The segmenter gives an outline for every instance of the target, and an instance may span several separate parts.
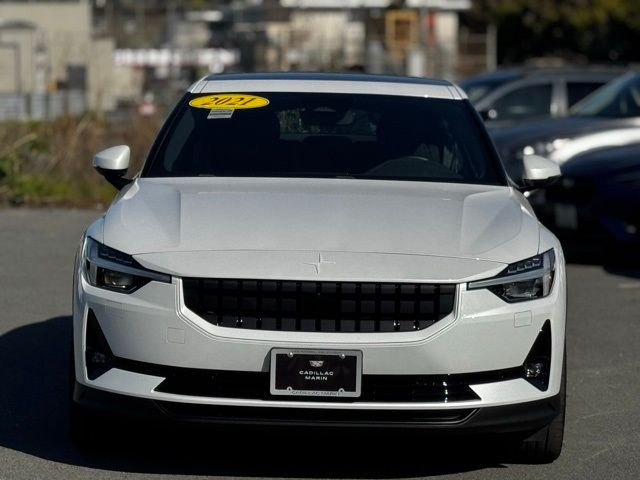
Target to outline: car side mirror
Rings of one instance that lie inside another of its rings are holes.
[[[104,150],[96,154],[93,158],[93,167],[112,185],[119,190],[131,182],[132,180],[124,177],[128,171],[130,156],[130,148],[126,145],[119,145]]]
[[[544,188],[551,185],[557,181],[561,175],[560,167],[554,162],[544,157],[536,155],[525,155],[523,159],[523,190],[529,190],[539,188]]]

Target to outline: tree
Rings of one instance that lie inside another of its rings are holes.
[[[495,23],[498,28],[498,55],[500,63],[513,63],[537,56],[558,56],[575,61],[603,62],[608,61],[627,62],[640,60],[640,50],[634,47],[640,40],[640,1],[636,0],[475,0],[472,12],[472,16],[487,23]]]

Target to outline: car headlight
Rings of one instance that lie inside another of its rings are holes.
[[[553,248],[551,250],[527,259],[511,264],[497,276],[492,278],[468,283],[468,290],[483,289],[488,289],[507,302],[512,303],[531,300],[547,296],[551,291],[553,283],[555,270],[555,254]]]
[[[82,250],[84,270],[87,281],[93,286],[123,293],[131,293],[153,280],[167,283],[171,283],[171,276],[144,268],[131,256],[102,244],[87,236]]]

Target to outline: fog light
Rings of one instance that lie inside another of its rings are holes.
[[[524,365],[525,370],[525,374],[526,378],[539,378],[544,374],[545,370],[545,364],[541,361],[538,361],[530,363]]]
[[[92,351],[90,352],[89,353],[89,363],[90,363],[97,366],[100,365],[106,365],[108,361],[108,357],[104,353],[96,351]]]
[[[94,312],[90,309],[87,316],[86,335],[86,342],[85,359],[87,371],[87,375],[90,380],[94,380],[111,368],[111,362],[113,358],[113,354],[103,333]]]
[[[546,391],[548,387],[551,367],[551,330],[550,321],[547,319],[541,329],[530,351],[522,365],[522,377],[541,391]]]

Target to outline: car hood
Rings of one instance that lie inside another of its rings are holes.
[[[261,266],[266,274],[287,258],[300,257],[308,273],[320,274],[317,270],[331,271],[336,256],[349,255],[360,266],[349,275],[356,276],[367,271],[365,264],[374,261],[391,269],[402,262],[405,276],[412,263],[429,260],[423,268],[446,269],[437,277],[460,278],[504,267],[504,265],[536,254],[538,249],[539,224],[518,192],[507,187],[417,182],[335,179],[174,178],[170,179],[138,179],[111,205],[103,220],[103,240],[107,245],[135,256],[144,265],[183,275],[208,275],[207,263],[225,261],[228,268],[240,268],[229,264],[246,263]]]

